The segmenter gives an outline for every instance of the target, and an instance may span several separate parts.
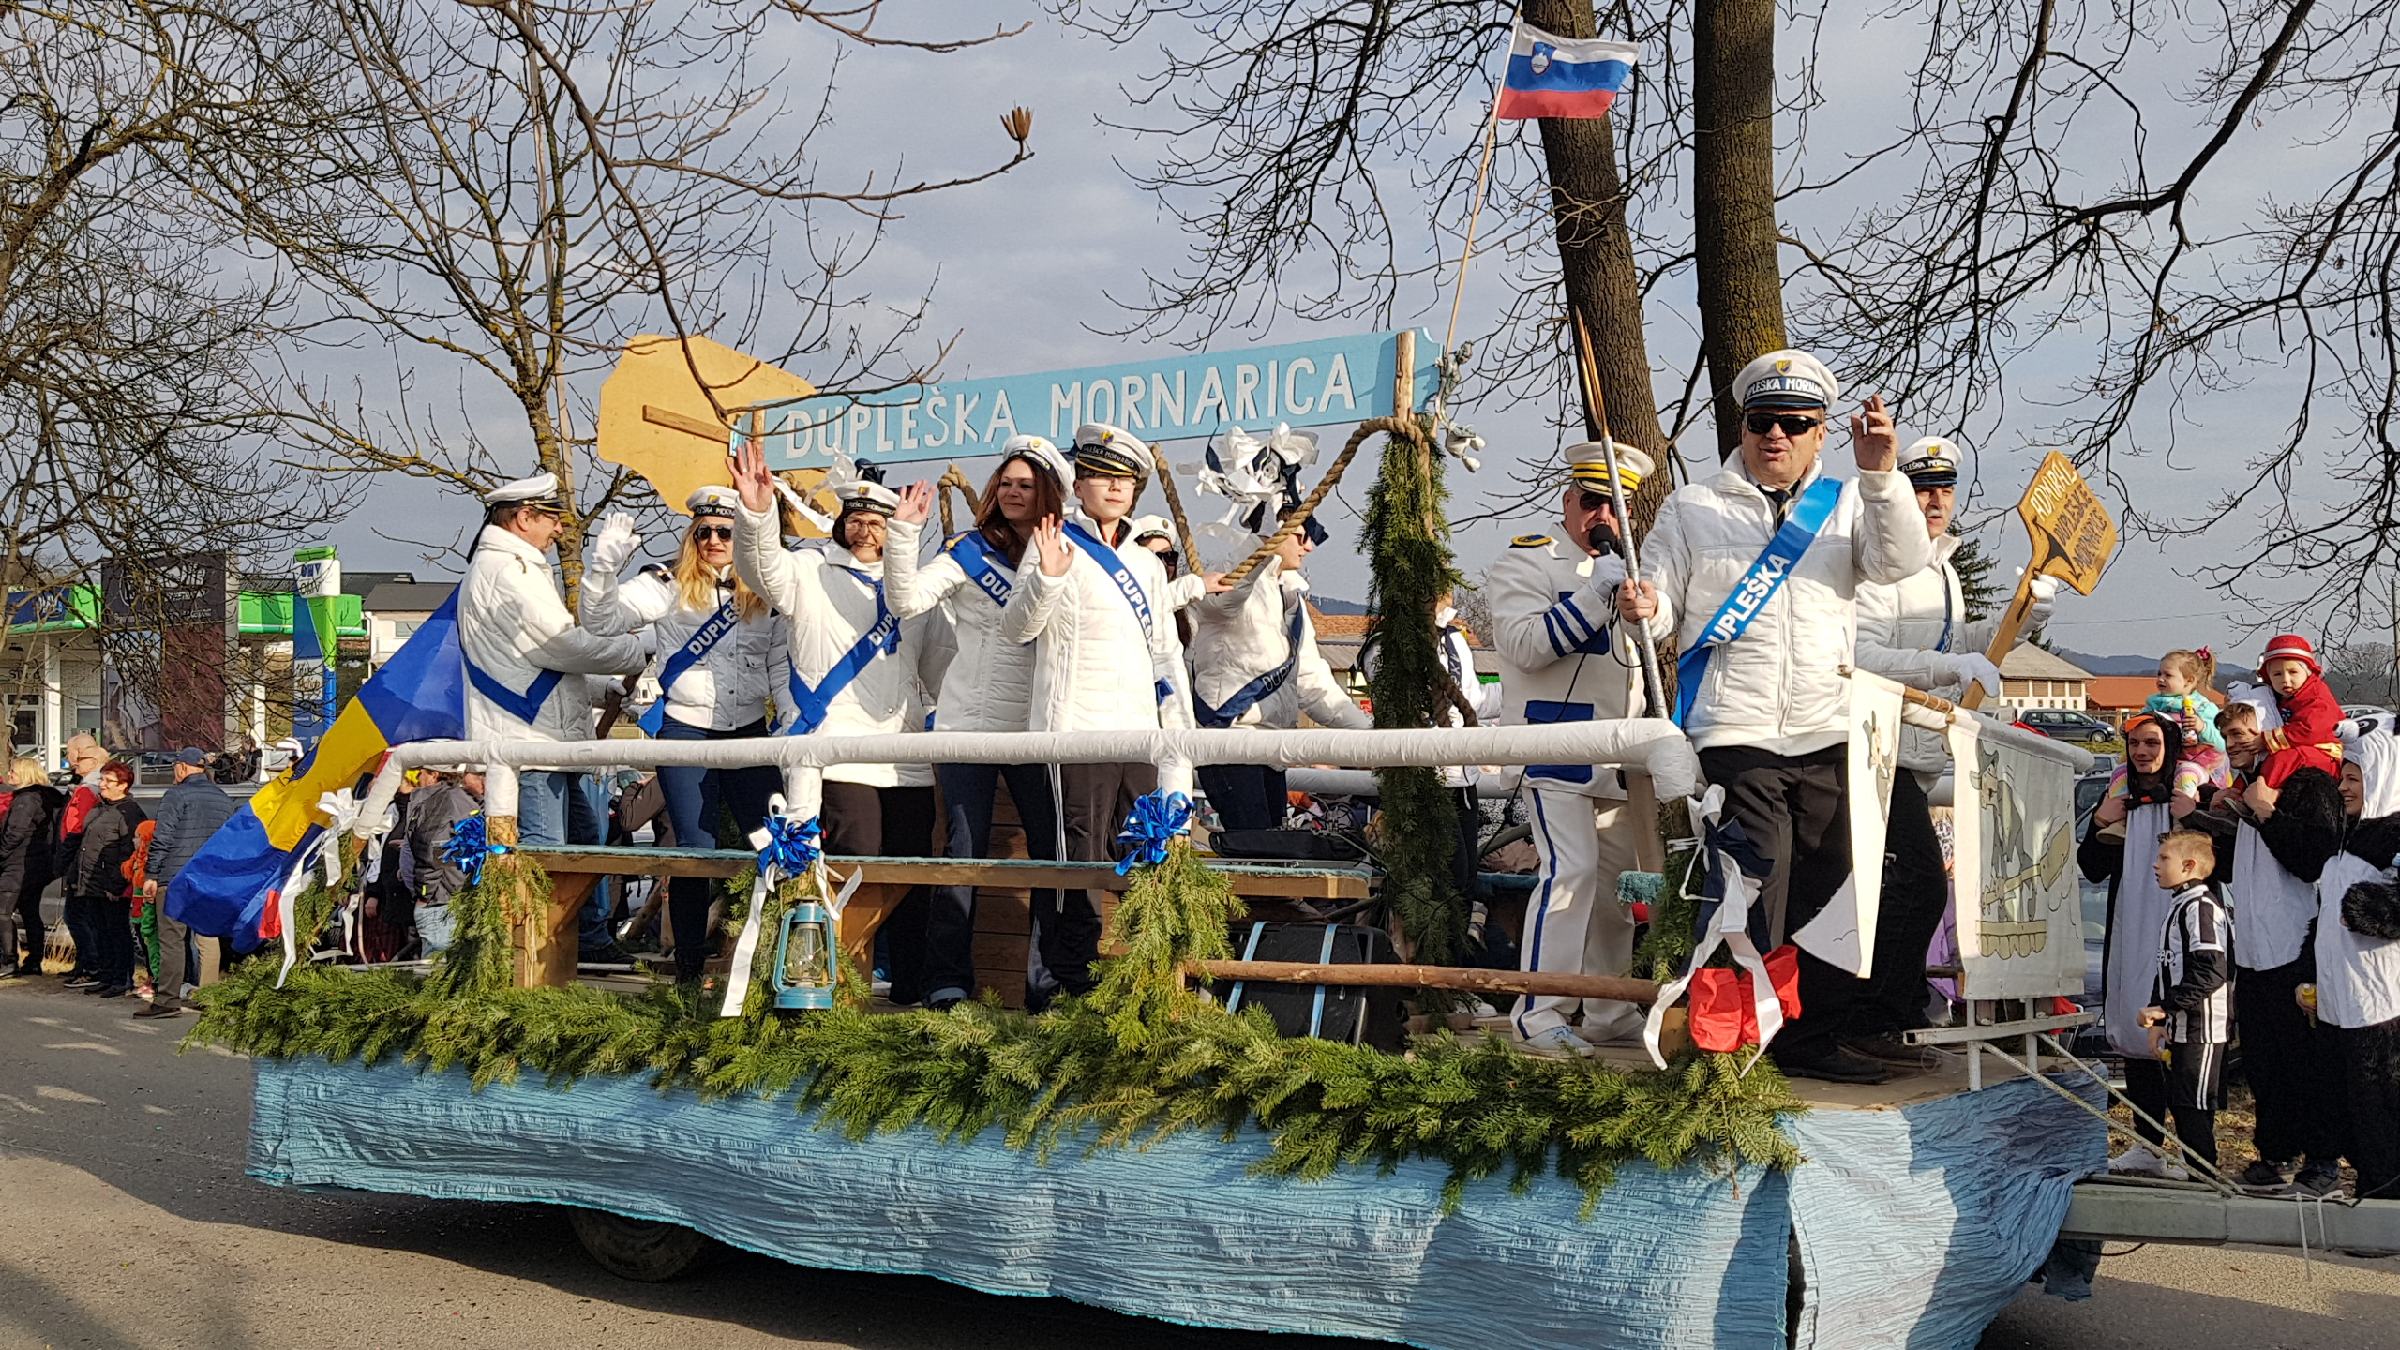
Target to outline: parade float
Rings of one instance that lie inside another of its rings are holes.
[[[1373,688],[1378,728],[500,744],[465,741],[453,614],[441,612],[343,709],[307,763],[261,791],[176,883],[178,911],[267,946],[206,995],[194,1040],[250,1053],[257,1066],[251,1173],[269,1184],[567,1205],[591,1253],[622,1275],[668,1278],[718,1242],[817,1268],[923,1274],[991,1292],[1064,1297],[1182,1323],[1366,1337],[1424,1346],[1965,1345],[2051,1261],[2077,1183],[2105,1161],[2104,1085],[2053,1038],[2090,1016],[2050,1008],[2083,985],[2082,917],[2069,858],[2079,752],[1862,674],[1853,676],[1854,851],[1877,858],[1901,723],[1943,727],[1956,756],[1961,1025],[1920,1034],[1966,1052],[1947,1069],[1876,1088],[1796,1088],[1758,1051],[1790,1009],[1745,923],[1753,883],[1677,728],[1653,719],[1538,727],[1438,727],[1429,601],[1449,579],[1438,415],[1410,333],[1142,366],[894,392],[864,410],[784,387],[732,409],[695,382],[728,357],[655,343],[613,381],[613,412],[720,456],[754,415],[787,470],[818,470],[837,450],[905,461],[974,453],[1005,409],[1020,430],[1141,407],[1162,440],[1250,411],[1359,421],[1333,471],[1382,438],[1365,538],[1390,651]],[[1666,801],[1689,800],[1633,978],[1469,970],[1455,964],[1465,906],[1449,888],[1437,766],[1564,761],[1645,772]],[[847,762],[1127,762],[1155,763],[1163,786],[1125,826],[1121,865],[822,856],[813,819],[823,770]],[[942,1014],[873,1004],[863,972],[877,925],[912,884],[1088,887],[1117,895],[1101,987],[1034,1016],[986,999]],[[431,967],[361,969],[298,959],[347,893],[404,771],[483,764],[487,812],[452,845],[475,879],[455,904],[457,944]],[[786,786],[775,817],[745,850],[519,848],[514,811],[519,768],[777,764]],[[1373,868],[1208,857],[1189,834],[1193,768],[1241,762],[1374,769],[1384,816]],[[599,875],[723,877],[739,915],[721,991],[577,977],[572,919]],[[1615,997],[1652,1005],[1648,1042],[1590,1062],[1537,1059],[1444,1014],[1470,993]],[[1405,961],[1350,964],[1237,960],[1229,935],[1246,904],[1361,896],[1377,901]],[[1225,988],[1406,988],[1421,1012],[1400,1050],[1294,1035]],[[1859,970],[1872,951],[1880,868],[1866,867],[1805,942]],[[2033,569],[2068,574],[2079,557],[2071,534]]]

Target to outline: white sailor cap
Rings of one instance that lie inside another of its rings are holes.
[[[878,482],[862,479],[842,485],[834,491],[841,513],[868,512],[888,517],[894,514],[899,504],[899,497],[894,491]]]
[[[1911,444],[1899,455],[1898,468],[1918,488],[1954,487],[1958,481],[1960,453],[1955,444],[1941,437],[1923,437]]]
[[[1022,456],[1055,476],[1063,492],[1071,492],[1074,472],[1066,454],[1048,438],[1031,434],[1018,434],[1005,441],[999,453],[1002,460]]]
[[[1145,483],[1151,468],[1150,447],[1123,429],[1106,424],[1086,423],[1075,429],[1073,460],[1076,469],[1114,477],[1130,477]]]
[[[559,480],[554,472],[543,472],[533,476],[505,483],[486,492],[482,499],[488,508],[507,506],[527,506],[554,513],[564,512],[564,505],[559,496]]]
[[[1839,383],[1819,359],[1804,351],[1785,349],[1761,355],[1742,369],[1734,383],[1737,398],[1743,409],[1814,408],[1832,409],[1840,393]]]
[[[686,499],[687,510],[696,518],[710,517],[735,518],[740,504],[739,495],[731,488],[718,485],[705,485],[694,490]]]
[[[1584,489],[1605,494],[1610,490],[1609,467],[1607,449],[1601,442],[1587,441],[1568,447],[1565,453],[1569,464],[1568,477],[1571,483]],[[1631,495],[1654,471],[1654,463],[1648,454],[1633,446],[1616,441],[1615,448],[1618,482],[1624,492]]]
[[[1172,542],[1175,537],[1172,524],[1166,517],[1158,515],[1145,515],[1132,518],[1128,525],[1128,538],[1137,543],[1152,537],[1164,538]]]

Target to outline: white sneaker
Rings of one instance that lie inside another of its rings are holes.
[[[2107,1168],[2111,1174],[2162,1177],[2167,1175],[2168,1165],[2160,1155],[2146,1144],[2136,1144],[2110,1160]]]
[[[2188,1181],[2192,1179],[2192,1175],[2186,1167],[2172,1160],[2161,1159],[2159,1174],[2165,1179],[2173,1181]]]
[[[1554,1058],[1588,1058],[1596,1053],[1596,1048],[1575,1033],[1571,1028],[1560,1025],[1519,1040],[1519,1047],[1529,1053]]]

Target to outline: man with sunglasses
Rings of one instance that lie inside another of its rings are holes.
[[[577,625],[563,601],[548,555],[559,533],[564,508],[556,475],[548,472],[497,487],[485,495],[486,518],[473,546],[458,602],[459,639],[467,674],[466,714],[469,739],[575,741],[592,739],[595,729],[593,702],[582,677],[639,674],[649,662],[643,643],[635,636],[601,637]],[[519,776],[519,840],[526,845],[568,843],[569,794],[579,792],[580,773],[531,770]]]
[[[1643,703],[1639,656],[1612,625],[1617,591],[1627,577],[1605,446],[1591,441],[1569,448],[1558,533],[1520,535],[1493,565],[1488,580],[1508,721],[1534,725],[1638,716]],[[1609,766],[1537,764],[1524,768],[1540,876],[1524,919],[1519,958],[1524,970],[1623,976],[1630,968],[1635,928],[1630,913],[1616,900],[1618,875],[1629,869],[1657,871],[1661,866],[1654,793],[1646,777]],[[1639,1037],[1644,1009],[1621,1001],[1525,996],[1512,1009],[1511,1030],[1527,1049],[1554,1056],[1589,1056],[1601,1042]],[[1617,482],[1629,500],[1655,466],[1644,452],[1622,443],[1615,446]]]
[[[1865,583],[1896,584],[1927,568],[1933,553],[1911,484],[1896,468],[1899,445],[1892,418],[1877,395],[1849,420],[1858,476],[1849,483],[1827,476],[1820,462],[1839,383],[1817,357],[1788,349],[1766,354],[1744,367],[1733,387],[1744,412],[1738,459],[1712,478],[1680,488],[1664,503],[1641,554],[1647,579],[1620,587],[1618,611],[1629,622],[1649,622],[1656,637],[1677,640],[1678,720],[1695,744],[1707,782],[1725,790],[1725,820],[1738,825],[1771,866],[1752,914],[1752,932],[1763,948],[1784,943],[1827,905],[1851,871],[1846,806],[1847,667],[1854,659],[1858,589]],[[1785,1026],[1770,1050],[1787,1073],[1835,1081],[1878,1083],[1889,1071],[1836,1043],[1865,981],[1803,949],[1798,958],[1802,1015]]]

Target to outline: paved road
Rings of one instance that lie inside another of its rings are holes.
[[[590,1265],[555,1212],[540,1208],[268,1189],[243,1177],[249,1074],[241,1060],[209,1051],[174,1053],[187,1021],[133,1022],[126,999],[102,1004],[39,981],[0,982],[0,1346],[283,1349],[448,1345],[573,1350],[735,1350],[772,1344],[878,1350],[1052,1350],[1159,1346],[1214,1350],[1344,1350],[1364,1343],[1188,1330],[1053,1301],[989,1297],[924,1279],[807,1272],[762,1258],[729,1254],[704,1271],[668,1285],[630,1285]],[[2028,1294],[1985,1337],[1984,1350],[2091,1350],[2098,1347],[2390,1348],[2400,1337],[2400,1262],[2301,1261],[2281,1253],[2152,1248],[2105,1264],[2097,1298],[2074,1306]]]

